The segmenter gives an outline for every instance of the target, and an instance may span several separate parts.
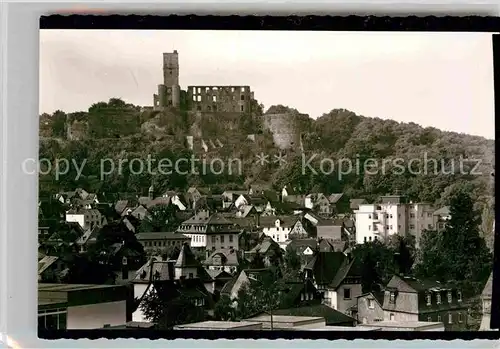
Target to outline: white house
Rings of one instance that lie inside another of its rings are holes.
[[[76,222],[85,230],[90,230],[94,229],[97,225],[99,227],[105,224],[105,217],[102,216],[99,210],[95,209],[81,209],[79,210],[70,210],[66,212],[66,222]]]
[[[298,237],[306,237],[307,233],[304,228],[298,216],[265,216],[260,218],[260,226],[262,230],[265,235],[270,237],[276,242],[283,248],[285,248],[287,243],[291,238],[290,235],[294,235]]]

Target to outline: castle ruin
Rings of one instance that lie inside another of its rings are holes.
[[[251,112],[254,100],[254,95],[249,86],[188,86],[187,91],[181,90],[179,83],[179,62],[178,53],[175,49],[172,53],[163,53],[163,84],[158,85],[158,93],[153,95],[153,106],[155,110],[160,110],[170,107],[176,108],[185,107],[188,111],[207,112],[220,112],[247,113]]]

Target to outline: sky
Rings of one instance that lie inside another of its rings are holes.
[[[182,90],[191,85],[249,85],[254,92],[255,98],[267,108],[277,104],[287,105],[316,118],[333,109],[348,109],[360,115],[436,127],[443,130],[472,134],[494,139],[494,107],[492,46],[491,33],[327,32],[245,31],[169,31],[95,30],[41,30],[40,35],[40,113],[61,110],[67,112],[84,111],[94,103],[116,97],[137,105],[151,106],[158,84],[163,83],[162,52],[179,52],[180,82]]]

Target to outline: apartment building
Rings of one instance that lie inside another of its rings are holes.
[[[361,204],[358,209],[354,211],[356,224],[356,242],[360,244],[371,241],[378,240],[384,241],[392,235],[401,235],[401,236],[414,235],[418,247],[422,235],[425,230],[434,229],[435,221],[434,214],[434,210],[431,204],[425,203],[418,203],[408,202],[406,197],[399,195],[381,196],[379,202],[374,204]]]

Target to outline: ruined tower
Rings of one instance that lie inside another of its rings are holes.
[[[180,103],[179,69],[179,62],[177,49],[172,52],[174,53],[163,53],[163,84],[158,85],[158,94],[154,94],[154,105],[155,109],[161,109],[167,107],[179,107]]]

